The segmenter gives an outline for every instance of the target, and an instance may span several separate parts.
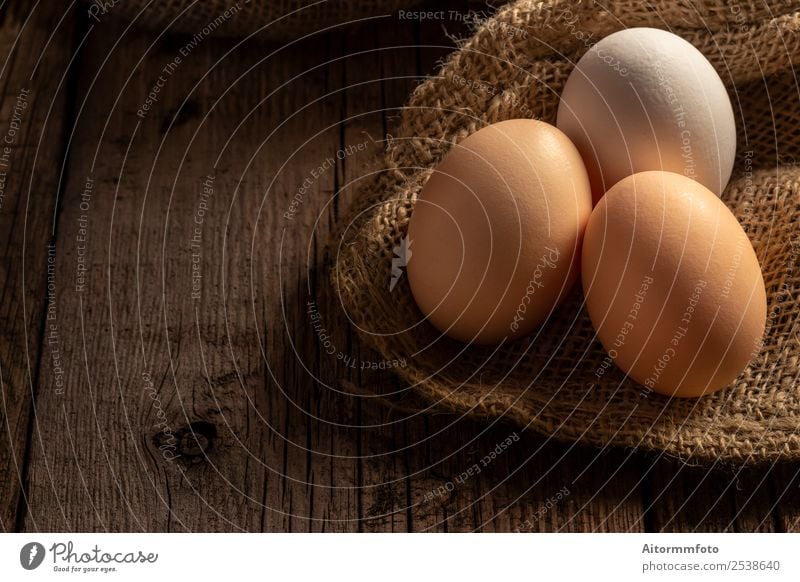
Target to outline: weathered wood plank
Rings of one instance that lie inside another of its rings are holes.
[[[348,104],[354,97],[347,88],[349,69],[371,64],[350,57],[345,46],[347,32],[336,30],[324,36],[322,47],[314,53],[314,63],[324,74],[324,82],[320,87],[330,107],[323,112],[312,111],[307,133],[298,137],[313,141],[319,149],[302,148],[289,162],[308,168],[305,179],[294,182],[294,191],[301,192],[310,181],[313,185],[300,211],[312,225],[308,228],[296,228],[285,219],[282,223],[288,234],[286,243],[302,253],[297,269],[285,268],[286,277],[296,277],[296,295],[287,296],[287,304],[296,304],[296,308],[278,314],[294,332],[287,342],[297,347],[289,351],[277,345],[272,357],[295,359],[296,371],[286,379],[295,390],[305,416],[309,434],[307,458],[308,466],[307,481],[309,505],[295,517],[305,530],[317,532],[355,531],[358,525],[359,503],[359,458],[357,410],[352,398],[341,390],[340,379],[356,380],[358,356],[350,347],[349,329],[336,319],[335,294],[330,287],[325,261],[326,246],[343,201],[335,195],[340,185],[349,175],[348,168],[361,162],[365,152],[364,137],[348,133],[347,114]],[[373,66],[366,74],[377,75],[377,67]]]
[[[397,63],[398,43],[392,16],[381,19],[379,24],[357,35],[347,35],[344,40],[347,57],[344,70],[346,91],[342,125],[342,150],[353,152],[354,147],[361,150],[345,156],[340,165],[339,193],[337,197],[337,218],[342,219],[347,215],[362,178],[382,150],[388,117],[393,109],[402,104],[408,94],[394,84],[384,81],[384,77],[407,74],[414,76],[417,64],[407,58],[414,50],[406,50],[406,60]],[[374,406],[370,399],[355,395],[339,400],[340,405],[356,413],[342,416],[353,420],[357,428],[358,479],[357,483],[358,509],[351,527],[355,531],[408,531],[406,503],[407,491],[403,453],[386,454],[400,449],[403,444],[403,424],[397,422],[397,418],[389,418],[385,409]],[[348,347],[348,355],[352,355],[355,368],[339,376],[362,387],[396,383],[390,373],[370,369],[381,360],[378,354],[360,344],[346,317],[338,308],[338,297],[335,289],[329,289],[331,311],[337,315],[335,325],[339,337]]]
[[[719,466],[713,469],[687,466],[667,459],[653,461],[652,472],[649,477],[652,497],[648,506],[648,515],[653,530],[669,532],[718,532],[722,531],[741,532],[774,531],[778,528],[773,513],[775,502],[773,467],[744,468]]]
[[[67,106],[70,89],[68,64],[74,39],[75,21],[71,11],[64,13],[66,6],[16,1],[4,5],[0,27],[0,177],[0,232],[4,233],[0,247],[0,275],[3,291],[0,300],[0,428],[0,532],[15,530],[17,515],[25,510],[24,494],[26,451],[29,441],[39,359],[51,366],[54,353],[42,345],[42,334],[47,302],[48,245],[52,240],[56,200],[59,192],[59,173],[64,145],[64,127],[68,120]]]
[[[770,505],[768,509],[774,524],[774,531],[795,533],[800,531],[800,464],[794,463],[778,464],[769,468],[769,474],[771,478],[768,489]]]
[[[74,95],[77,117],[56,241],[56,338],[67,372],[64,394],[56,393],[56,372],[45,356],[42,360],[29,463],[29,507],[21,523],[25,530],[266,531],[713,531],[798,530],[799,504],[794,470],[705,471],[621,450],[604,451],[552,442],[501,422],[490,427],[450,416],[409,417],[343,391],[346,381],[361,387],[404,388],[391,372],[361,370],[378,356],[358,342],[329,286],[323,245],[352,198],[355,181],[378,148],[370,139],[382,137],[419,76],[433,72],[436,62],[454,48],[446,33],[464,31],[458,20],[423,24],[386,19],[352,32],[332,32],[287,46],[204,39],[185,54],[190,38],[159,39],[104,21],[93,28],[82,56]],[[50,173],[37,172],[35,186],[53,195],[30,216],[25,254],[39,269],[17,274],[11,245],[4,258],[5,293],[23,286],[40,310],[6,330],[0,353],[5,397],[11,384],[12,446],[0,452],[0,469],[11,471],[20,460],[31,380],[17,347],[26,324],[32,350],[45,303],[46,236],[57,189],[56,164]],[[13,526],[16,501],[4,502],[19,488],[6,478],[0,484],[3,529]],[[60,134],[48,122],[45,148],[57,160]],[[43,60],[48,83],[55,83],[65,62]],[[14,241],[21,223],[0,210]],[[18,317],[19,304],[3,300],[4,317]],[[4,120],[14,88],[8,82],[2,103]],[[142,110],[161,75],[165,79],[147,111]],[[465,3],[453,1],[443,9],[467,11]],[[29,127],[44,123],[38,106]],[[82,284],[76,273],[82,259],[87,268]]]
[[[101,60],[86,64],[79,91],[89,98],[75,138],[71,175],[59,237],[59,275],[70,284],[76,261],[75,226],[80,214],[79,197],[88,175],[95,184],[88,220],[87,289],[81,294],[65,287],[59,296],[61,329],[74,331],[64,350],[70,371],[66,399],[44,403],[38,421],[44,443],[69,434],[73,447],[46,447],[32,459],[32,518],[52,529],[189,530],[296,530],[308,527],[307,450],[311,436],[306,419],[288,400],[310,399],[298,359],[287,356],[283,310],[281,292],[293,292],[308,242],[281,249],[281,217],[311,164],[281,164],[319,126],[318,120],[336,118],[339,108],[324,99],[313,104],[324,87],[325,69],[315,69],[283,88],[279,86],[307,70],[324,51],[319,42],[306,50],[286,51],[257,65],[271,49],[252,42],[217,62],[231,44],[208,40],[187,51],[189,39],[177,37],[159,42],[148,52],[152,37],[104,23],[91,38],[89,54],[111,57],[92,91],[88,88]],[[312,142],[306,160],[324,160],[339,136],[334,135],[323,144]],[[161,76],[165,80],[148,112],[142,109]],[[303,211],[294,228],[310,230],[312,215]],[[44,370],[44,386],[52,384],[52,373]],[[124,36],[125,42],[112,52],[113,41]],[[107,130],[96,120],[109,118]],[[310,103],[304,113],[288,117]]]

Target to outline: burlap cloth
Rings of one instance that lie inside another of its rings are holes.
[[[330,277],[342,306],[363,340],[388,360],[404,359],[407,365],[395,369],[429,410],[441,410],[491,420],[501,417],[557,439],[603,446],[615,445],[662,452],[697,464],[731,460],[737,464],[800,458],[800,264],[800,166],[793,165],[800,154],[800,91],[790,68],[800,60],[800,0],[775,2],[675,1],[597,3],[572,0],[525,1],[503,6],[449,57],[437,74],[417,87],[400,116],[398,127],[373,173],[366,172],[351,214],[343,220],[329,247],[333,263]],[[761,261],[768,297],[768,322],[763,350],[732,385],[713,395],[691,400],[645,395],[614,366],[600,376],[606,355],[591,328],[579,286],[539,332],[528,338],[494,348],[469,347],[440,337],[417,309],[404,276],[390,293],[393,250],[404,234],[419,191],[433,167],[454,144],[487,124],[510,118],[533,117],[554,123],[559,94],[575,62],[597,39],[631,25],[667,28],[690,41],[709,58],[730,90],[738,127],[738,154],[732,181],[722,197],[744,226]],[[362,387],[380,393],[379,387]]]
[[[242,37],[258,31],[260,39],[287,40],[339,25],[392,14],[398,10],[418,4],[419,0],[250,0],[148,0],[117,0],[113,5],[107,0],[84,0],[90,10],[93,4],[97,6],[95,15],[98,20],[107,16],[131,19],[139,26],[160,31],[168,28],[169,32],[189,34],[212,34],[217,36]],[[105,13],[98,10],[105,4],[109,5]]]

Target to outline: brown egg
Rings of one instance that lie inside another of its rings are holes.
[[[759,347],[765,329],[766,299],[764,283],[756,254],[735,216],[714,193],[690,178],[669,172],[649,171],[626,177],[610,189],[594,209],[585,233],[582,255],[582,279],[588,311],[601,343],[619,367],[648,390],[681,397],[697,397],[729,385],[746,366]]]
[[[494,343],[528,334],[543,322],[576,281],[581,238],[591,210],[592,199],[588,176],[577,149],[560,130],[546,123],[528,119],[514,119],[487,126],[454,146],[434,171],[417,200],[408,230],[410,256],[407,271],[412,292],[421,311],[436,328],[453,338],[466,342]]]

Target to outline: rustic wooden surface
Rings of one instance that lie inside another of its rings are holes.
[[[6,133],[21,88],[32,90],[9,170],[0,217],[2,248],[0,463],[0,525],[10,531],[800,531],[799,465],[702,469],[641,453],[558,444],[508,425],[485,426],[451,416],[411,416],[343,391],[344,383],[402,389],[391,373],[358,369],[327,353],[308,311],[318,314],[333,347],[358,363],[376,358],[358,340],[339,311],[325,271],[324,244],[408,93],[455,45],[450,35],[466,32],[457,22],[416,23],[385,16],[356,29],[334,30],[285,46],[250,40],[205,39],[186,52],[191,39],[138,31],[109,17],[89,21],[83,6],[17,1],[2,6],[0,136]],[[520,439],[474,476],[458,477],[514,432]],[[283,217],[307,177],[310,183],[290,221]],[[161,75],[164,81],[149,110],[137,115]],[[62,386],[53,362],[54,349],[60,350],[65,375]],[[55,243],[55,268],[48,282],[48,247]],[[199,298],[193,296],[192,264],[200,270]],[[84,288],[79,289],[78,265],[86,265]],[[466,11],[465,3],[452,0],[445,9]]]

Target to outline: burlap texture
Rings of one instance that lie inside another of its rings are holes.
[[[258,31],[261,39],[288,40],[328,28],[391,14],[398,10],[415,5],[420,0],[368,0],[355,2],[348,0],[234,0],[119,0],[102,15],[116,16],[132,20],[139,26],[160,31],[166,29],[172,33],[198,34],[206,27],[215,36],[242,37]],[[93,4],[103,6],[102,0],[84,0],[89,7]],[[217,21],[212,30],[208,26]]]
[[[800,263],[800,166],[794,165],[800,146],[800,93],[791,69],[800,54],[800,1],[730,3],[722,1],[602,2],[558,1],[524,1],[508,4],[477,29],[442,66],[437,75],[416,87],[376,169],[362,181],[351,215],[344,219],[329,248],[334,264],[330,275],[343,307],[364,341],[387,359],[405,358],[407,366],[396,370],[431,410],[443,410],[489,420],[502,417],[556,439],[602,446],[617,445],[661,452],[695,463],[722,461],[745,463],[800,458]],[[554,123],[559,95],[575,61],[599,38],[625,27],[645,25],[669,29],[690,41],[709,58],[729,88],[738,124],[738,151],[733,178],[723,197],[749,235],[762,266],[768,297],[767,331],[762,351],[730,387],[700,399],[671,399],[655,394],[646,395],[613,366],[599,378],[597,372],[607,361],[584,309],[580,285],[544,326],[531,337],[495,348],[468,347],[443,338],[421,317],[404,276],[392,292],[389,288],[394,248],[404,234],[418,194],[434,166],[453,145],[487,124],[511,118],[532,117]]]

